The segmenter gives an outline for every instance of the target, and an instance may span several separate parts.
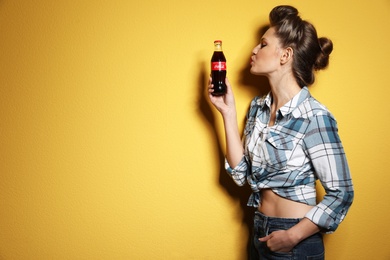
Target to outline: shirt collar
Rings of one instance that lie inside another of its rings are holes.
[[[279,109],[280,112],[283,117],[290,113],[297,107],[305,100],[311,96],[311,95],[307,87],[303,87],[294,97],[283,106]],[[272,101],[272,96],[271,92],[269,92],[266,97],[264,101],[265,105],[270,109]]]

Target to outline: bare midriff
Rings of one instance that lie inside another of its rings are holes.
[[[263,189],[261,192],[261,204],[259,207],[259,211],[265,215],[270,217],[289,218],[303,218],[306,214],[313,206],[308,205],[303,203],[293,201],[282,197],[276,194],[270,189]]]

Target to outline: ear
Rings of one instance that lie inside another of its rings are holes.
[[[294,52],[293,54],[293,49],[290,47],[288,47],[283,50],[282,55],[280,61],[281,65],[283,65],[287,63],[291,60],[292,60],[293,56]]]

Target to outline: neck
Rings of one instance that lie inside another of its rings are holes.
[[[290,77],[287,77],[276,80],[269,79],[270,83],[272,96],[273,100],[272,105],[274,111],[277,111],[279,109],[289,101],[296,95],[300,92],[301,88],[297,83],[295,79]]]

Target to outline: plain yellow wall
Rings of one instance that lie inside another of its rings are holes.
[[[390,215],[388,149],[390,143],[388,131],[388,110],[389,80],[390,0],[356,1],[323,0],[291,1],[204,1],[200,0],[98,1],[0,0],[0,259],[246,259],[246,247],[251,211],[244,206],[250,189],[236,187],[222,169],[224,142],[221,119],[208,103],[205,92],[214,39],[221,39],[228,62],[228,74],[235,91],[241,129],[246,110],[252,97],[260,93],[262,81],[249,75],[247,68],[251,50],[257,44],[259,29],[267,23],[269,11],[277,4],[294,4],[304,17],[315,24],[320,36],[329,36],[334,42],[334,49],[328,70],[319,73],[311,92],[315,97],[328,106],[337,118],[355,184],[356,198],[348,216],[335,233],[325,237],[328,259],[390,259],[390,229],[387,221]]]

